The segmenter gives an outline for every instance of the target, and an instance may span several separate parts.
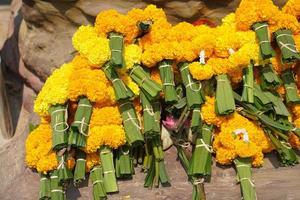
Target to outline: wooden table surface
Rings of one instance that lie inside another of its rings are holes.
[[[120,193],[109,195],[109,200],[130,200],[128,199],[139,200],[143,199],[146,200],[187,200],[191,199],[192,185],[188,182],[184,171],[176,157],[176,148],[171,148],[166,153],[166,163],[168,172],[171,179],[171,186],[163,188],[155,188],[151,190],[143,188],[145,174],[139,172],[139,168],[136,168],[136,174],[132,180],[122,181],[118,181]],[[253,177],[256,188],[257,194],[259,200],[300,200],[300,166],[288,167],[280,167],[275,154],[271,152],[265,159],[264,167],[253,170]],[[205,184],[207,200],[237,200],[241,199],[240,190],[239,186],[236,181],[236,174],[233,166],[224,167],[216,166],[214,162],[212,178],[210,182]],[[33,173],[30,169],[26,169],[23,174],[15,182],[12,187],[7,188],[5,195],[0,199],[7,200],[18,199],[29,200],[38,198],[39,178],[38,173]],[[92,199],[92,186],[90,182],[86,181],[79,189],[71,186],[67,191],[67,199],[72,200],[88,200]]]

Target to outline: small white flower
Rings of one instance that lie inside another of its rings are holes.
[[[242,128],[243,129],[238,129],[234,130],[234,132],[236,135],[243,134],[243,141],[248,143],[249,141],[250,143],[248,132],[247,133],[246,129]]]
[[[231,48],[229,48],[228,51],[230,55],[234,54],[236,52]]]
[[[205,64],[205,51],[203,50],[201,50],[199,54],[199,61],[201,64]]]

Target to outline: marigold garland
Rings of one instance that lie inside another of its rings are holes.
[[[26,159],[26,164],[31,168],[35,168],[38,172],[47,174],[46,173],[52,170],[56,169],[56,168],[58,164],[55,152],[54,153],[51,149],[52,145],[52,131],[49,123],[43,122],[45,123],[42,123],[27,136],[25,147],[26,154],[25,161]]]
[[[98,66],[97,65],[93,65],[87,58],[79,54],[80,55],[76,55],[71,62],[71,63],[73,66],[74,70],[78,70],[83,68],[92,69],[98,68]]]
[[[109,60],[111,56],[108,39],[104,37],[98,37],[95,28],[89,25],[87,26],[80,26],[73,36],[72,41],[74,47],[80,54],[84,56],[94,65],[96,65],[100,67]]]
[[[113,125],[111,124],[117,125],[121,125],[122,123],[122,121],[120,113],[118,109],[119,108],[115,106],[113,107],[105,107],[99,108],[95,107],[93,110],[93,111],[90,122],[90,127],[100,126],[109,125]]]
[[[35,112],[41,116],[47,116],[48,114],[48,109],[49,109],[51,105],[60,104],[64,104],[68,99],[69,92],[68,94],[69,82],[70,78],[73,72],[73,65],[69,63],[68,64],[64,64],[59,68],[55,70],[52,74],[46,81],[42,89],[39,93],[35,101],[34,106],[34,112]]]
[[[142,50],[138,45],[132,44],[125,47],[125,56],[124,54],[125,60],[125,64],[127,69],[131,69],[134,65],[135,64],[139,64],[141,63],[142,51]]]
[[[282,9],[282,10],[284,13],[292,15],[299,19],[300,15],[300,1],[298,0],[288,0]]]
[[[236,11],[236,20],[238,29],[244,31],[250,30],[252,25],[256,22],[268,22],[269,24],[273,24],[275,23],[273,17],[276,16],[279,10],[273,3],[272,0],[242,0],[240,4]]]
[[[112,148],[116,149],[121,146],[125,144],[126,139],[125,138],[125,134],[123,126],[119,125],[106,125],[102,126],[95,126],[89,129],[89,136],[87,139],[87,145],[85,149],[86,153],[92,153],[97,151],[102,145],[106,145]]]
[[[140,87],[149,88],[140,86],[147,80],[139,76],[136,81],[140,79],[139,86],[132,80],[129,74],[135,64],[149,68],[151,79],[162,85],[162,78],[165,85],[177,86],[182,83],[178,67],[181,62],[188,62],[189,71],[193,78],[202,81],[211,79],[215,76],[226,74],[230,77],[236,103],[244,110],[246,114],[233,105],[232,111],[236,109],[244,115],[235,112],[222,116],[217,115],[215,105],[216,99],[210,96],[206,96],[206,101],[201,105],[201,109],[195,109],[192,113],[192,127],[198,128],[201,123],[197,121],[200,114],[207,129],[214,132],[213,138],[204,138],[211,142],[216,155],[216,161],[223,165],[228,165],[240,158],[251,158],[252,166],[258,167],[263,164],[264,153],[268,153],[275,148],[279,153],[283,163],[289,165],[297,164],[297,159],[289,145],[295,148],[300,149],[300,139],[296,127],[300,127],[300,106],[296,104],[289,104],[289,109],[293,113],[293,117],[274,116],[274,123],[280,123],[277,133],[271,130],[276,128],[272,123],[268,124],[258,117],[259,121],[265,125],[263,129],[251,118],[257,116],[262,112],[260,102],[252,104],[247,108],[247,99],[240,101],[236,98],[240,93],[239,88],[243,88],[249,96],[264,99],[263,94],[253,94],[249,88],[253,88],[252,71],[243,72],[250,62],[254,64],[254,81],[262,87],[263,91],[268,91],[262,86],[260,65],[270,62],[278,75],[291,67],[299,83],[299,77],[298,63],[282,64],[280,48],[275,47],[276,56],[264,62],[260,55],[260,46],[252,27],[257,22],[267,22],[270,31],[270,35],[280,29],[288,29],[292,31],[296,47],[300,49],[300,25],[296,18],[299,17],[298,0],[290,0],[281,11],[273,4],[272,0],[243,0],[235,13],[231,13],[223,18],[221,25],[213,28],[205,25],[195,26],[184,21],[173,26],[168,22],[164,11],[153,5],[148,6],[144,9],[133,9],[126,14],[121,14],[115,10],[107,10],[98,14],[94,25],[80,26],[73,36],[72,41],[74,48],[79,52],[72,61],[63,65],[48,78],[42,90],[35,101],[34,109],[41,117],[41,124],[31,132],[26,141],[26,164],[41,173],[48,174],[57,169],[59,151],[55,152],[51,149],[52,143],[52,131],[50,125],[56,127],[48,113],[50,107],[57,104],[65,104],[68,116],[66,123],[73,128],[74,138],[77,133],[74,120],[81,118],[88,129],[86,136],[80,135],[87,144],[80,147],[82,155],[73,155],[78,149],[77,143],[64,142],[67,158],[66,165],[70,170],[76,166],[75,158],[81,157],[81,162],[87,161],[85,166],[81,165],[82,172],[88,172],[101,163],[98,151],[116,149],[118,153],[118,158],[113,158],[114,154],[101,155],[103,163],[103,170],[114,172],[114,166],[108,167],[107,162],[116,163],[116,174],[121,178],[120,169],[124,164],[126,159],[127,168],[132,167],[132,155],[121,154],[124,147],[131,143],[127,141],[123,124],[136,118],[145,120],[145,111],[154,116],[155,122],[160,123],[160,111],[153,111],[155,103],[159,103],[164,97],[158,88],[156,93],[149,93],[152,97],[149,103],[150,108],[140,102]],[[134,118],[130,116],[124,120],[123,111],[122,118],[118,106],[121,101],[116,101],[115,92],[111,82],[121,78],[126,87],[131,89],[134,93],[124,97],[124,102],[131,101],[134,105]],[[159,163],[159,174],[157,168],[153,169],[156,178],[147,176],[146,182],[147,187],[152,186],[155,179],[162,183],[169,183],[163,163],[163,154],[160,141],[145,142],[153,147],[153,151],[159,150],[158,155],[154,151],[155,165]],[[169,104],[167,100],[162,107],[168,107],[168,114],[173,113],[174,120],[182,107],[183,101],[178,104]],[[168,67],[172,66],[172,81],[166,82],[161,73],[166,62]],[[123,39],[119,40],[120,48],[116,49],[112,48],[114,42],[110,33],[124,36],[125,43],[123,47]],[[204,81],[202,95],[212,95],[211,91],[206,90],[215,87],[213,81]],[[115,78],[108,80],[101,68],[104,64],[112,68]],[[271,89],[284,99],[286,94],[286,85]],[[200,148],[205,148],[208,153],[207,161],[211,162],[211,146],[198,143]],[[116,181],[115,174],[104,173],[104,179],[109,177],[110,181]],[[77,105],[81,97],[87,97],[88,105],[81,104]],[[140,124],[129,124],[141,130],[147,121]],[[188,77],[188,83],[185,88],[190,87],[196,92],[200,90],[193,88]],[[281,123],[281,119],[294,129],[287,128]],[[274,115],[277,114],[270,109],[264,112]],[[114,62],[116,51],[119,62]],[[90,111],[86,111],[81,106],[88,106]],[[193,155],[193,163],[199,159]],[[184,128],[189,127],[187,118]],[[118,191],[117,187],[107,191]],[[96,180],[99,187],[102,180]],[[193,179],[199,176],[189,175]],[[280,153],[285,150],[286,156]],[[69,130],[62,130],[67,134]],[[244,89],[248,86],[249,92]],[[88,122],[83,121],[88,117]],[[80,171],[77,164],[76,170]],[[80,173],[83,178],[85,173]],[[281,132],[287,135],[280,135]],[[142,136],[139,141],[143,141]],[[67,145],[72,147],[67,149]],[[285,145],[286,141],[290,143]]]
[[[111,9],[112,10],[107,10],[99,13],[96,18],[95,25],[95,29],[98,35],[104,38],[106,38],[110,32],[114,32],[121,33],[125,38],[125,42],[128,43],[132,43],[133,39],[137,36],[138,32],[138,27],[137,29],[136,22],[132,18],[125,15],[120,14],[118,11]]]
[[[124,70],[119,70],[119,73],[120,77],[124,83],[126,85],[131,89],[136,96],[138,96],[140,92],[140,89],[138,85],[132,80],[130,76],[128,76],[127,72]]]
[[[238,51],[232,54],[227,58],[210,58],[206,64],[194,63],[190,64],[189,67],[191,73],[194,78],[198,80],[206,80],[210,79],[214,75],[226,73],[233,78],[232,81],[236,83],[241,81],[242,77],[241,78],[242,69],[246,67],[251,60],[258,64],[259,60],[259,48],[257,44],[253,43],[247,43],[241,47]]]
[[[144,10],[138,9],[133,9],[126,14],[131,18],[137,23],[143,21],[151,21],[152,23],[151,27],[150,32],[143,36],[139,41],[140,45],[143,49],[149,47],[147,46],[151,45],[155,43],[158,43],[167,37],[168,33],[168,31],[166,31],[172,27],[170,23],[168,22],[165,14],[162,9],[160,9],[153,5],[148,5]]]
[[[292,15],[286,14],[282,12],[278,11],[278,13],[273,17],[275,22],[275,23],[270,25],[270,32],[274,32],[281,29],[288,29],[292,31],[295,34],[299,33],[300,29],[300,25],[296,17]]]
[[[69,99],[75,101],[78,97],[83,96],[87,96],[90,101],[95,102],[102,102],[111,101],[109,94],[108,88],[111,87],[103,71],[99,70],[92,70],[83,68],[79,70],[78,70],[70,76],[70,83],[68,91],[69,91]]]
[[[235,18],[235,14],[231,13],[222,20],[222,25],[215,28],[216,34],[215,43],[216,45],[214,51],[214,55],[218,57],[225,58],[229,57],[231,53],[236,51],[244,45],[244,44],[252,42],[256,40],[256,36],[254,32],[252,31],[239,31],[235,28],[236,24]]]
[[[222,164],[230,164],[236,156],[242,157],[252,157],[253,159],[252,165],[257,167],[263,165],[263,159],[262,152],[265,153],[270,152],[273,148],[270,141],[266,136],[262,129],[259,126],[240,115],[235,112],[226,122],[220,125],[220,130],[219,134],[215,136],[214,147],[215,152],[216,150],[216,160]],[[247,137],[241,133],[239,133],[239,129],[245,129],[247,133]]]

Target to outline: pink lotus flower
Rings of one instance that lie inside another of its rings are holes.
[[[176,128],[176,124],[178,120],[173,117],[172,115],[168,115],[165,120],[162,120],[163,125],[168,129],[171,130],[175,130]]]

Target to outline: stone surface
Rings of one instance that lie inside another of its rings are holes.
[[[7,5],[1,6],[0,4],[0,19],[1,17],[0,26],[0,49],[1,49],[7,37],[8,30],[8,26],[7,24],[9,23],[10,15],[10,7]]]
[[[34,98],[45,80],[55,68],[71,59],[75,53],[71,43],[72,34],[80,24],[86,24],[93,23],[98,12],[105,9],[114,8],[124,13],[134,7],[145,7],[148,3],[153,3],[160,7],[164,8],[170,21],[174,23],[184,20],[191,22],[202,17],[209,18],[217,22],[224,16],[235,9],[240,1],[235,0],[195,1],[133,0],[129,1],[117,0],[109,1],[105,0],[101,1],[96,0],[60,1],[23,0],[23,6],[21,0],[14,0],[9,12],[6,7],[5,17],[10,13],[10,18],[4,18],[0,8],[0,44],[4,44],[1,53],[3,59],[2,68],[6,78],[5,83],[7,89],[13,121],[13,125],[16,130],[13,138],[9,140],[0,140],[0,200],[12,200],[17,199],[28,200],[37,199],[39,186],[39,176],[26,167],[24,161],[24,141],[28,134],[28,122],[37,123],[39,119],[32,112]],[[192,185],[187,182],[187,178],[177,158],[176,149],[172,148],[166,152],[166,164],[172,183],[172,187],[148,190],[143,187],[144,176],[137,167],[133,180],[119,182],[120,193],[109,196],[109,199],[191,199]],[[295,200],[299,199],[299,188],[300,166],[290,167],[280,167],[275,154],[269,154],[265,160],[265,164],[263,168],[253,170],[253,177],[255,181],[258,199],[269,200],[280,199]],[[236,200],[241,198],[239,186],[236,182],[235,170],[232,166],[226,167],[220,167],[214,163],[211,181],[205,184],[207,200]],[[87,181],[84,186],[78,189],[70,188],[67,193],[68,199],[73,200],[87,200],[92,198],[91,184]],[[6,31],[1,27],[9,20]],[[278,0],[275,2],[281,5],[286,1]],[[7,41],[2,39],[7,36]]]
[[[128,1],[118,0],[110,1],[106,0],[102,1],[92,0],[62,1],[23,0],[22,14],[27,26],[21,32],[25,39],[22,45],[23,49],[22,59],[26,67],[43,81],[50,75],[52,71],[63,63],[69,61],[73,56],[75,52],[71,44],[71,39],[72,35],[78,26],[82,24],[93,24],[96,15],[101,11],[107,9],[116,9],[121,12],[125,13],[134,7],[139,8],[144,8],[147,4],[152,3],[164,9],[171,23],[177,23],[184,20],[192,22],[200,18],[208,18],[218,23],[220,19],[230,12],[234,11],[240,1],[239,0],[211,1],[182,1],[134,0]],[[282,0],[276,0],[277,5],[281,5],[286,1]]]

